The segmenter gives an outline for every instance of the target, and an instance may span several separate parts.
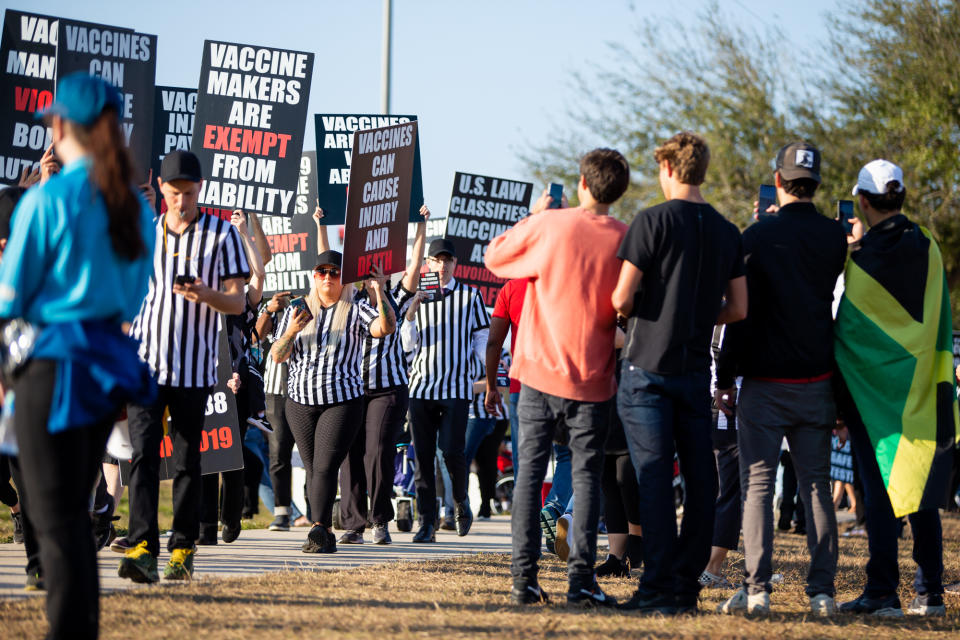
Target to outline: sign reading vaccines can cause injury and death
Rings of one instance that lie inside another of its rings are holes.
[[[241,209],[261,214],[293,216],[314,58],[314,54],[309,53],[212,41],[204,42],[195,124],[191,148],[200,160],[205,179],[200,191],[199,205],[205,208],[226,210]]]
[[[492,239],[508,230],[516,223],[528,215],[533,187],[530,183],[457,172],[455,176],[445,233],[445,237],[453,243],[457,256],[457,264],[454,275],[457,280],[475,286],[483,297],[485,306],[493,307],[498,294],[506,279],[495,277],[485,266],[483,260],[486,249]]]
[[[406,254],[406,240],[418,123],[412,121],[387,127],[356,132],[352,153],[351,170],[347,202],[341,280],[344,284],[358,281],[368,276],[373,266],[379,265],[387,275],[405,270]]]
[[[59,23],[57,54],[57,75],[59,79],[77,71],[99,77],[115,86],[121,91],[123,102],[119,118],[124,137],[136,170],[134,180],[138,183],[146,180],[152,152],[153,137],[157,36],[139,33],[125,28],[61,19]]]
[[[318,183],[320,206],[324,211],[323,225],[344,225],[347,198],[347,185],[349,185],[354,137],[357,131],[384,127],[417,120],[416,115],[340,114],[316,114],[315,119],[315,128],[317,143]],[[409,211],[411,223],[422,222],[423,218],[418,211],[424,203],[420,154],[420,142],[418,134],[416,145]]]

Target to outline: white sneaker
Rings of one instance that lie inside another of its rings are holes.
[[[758,594],[748,595],[744,589],[740,589],[725,602],[718,606],[717,612],[725,614],[744,613],[751,615],[761,615],[769,613],[770,606],[768,593],[762,592]]]
[[[557,521],[556,528],[555,552],[562,562],[566,562],[568,559],[573,540],[572,529],[572,514],[563,514]]]
[[[704,588],[709,589],[731,589],[734,585],[723,576],[716,575],[708,571],[704,570],[698,580],[699,584]]]
[[[813,614],[820,617],[830,617],[836,614],[837,610],[834,598],[826,594],[818,594],[810,599],[810,609]]]
[[[906,610],[906,614],[912,616],[938,617],[946,615],[946,609],[941,595],[932,596],[928,595],[926,596],[916,596]]]

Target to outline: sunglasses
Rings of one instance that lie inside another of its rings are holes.
[[[322,268],[315,269],[315,273],[322,277],[328,275],[335,278],[340,276],[341,270],[338,268]]]

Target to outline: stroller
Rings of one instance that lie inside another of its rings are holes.
[[[393,502],[396,515],[396,526],[399,532],[408,532],[412,530],[415,519],[416,494],[414,481],[415,461],[414,447],[412,442],[402,442],[397,445],[397,451],[395,459],[394,492]]]

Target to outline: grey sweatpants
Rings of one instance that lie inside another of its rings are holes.
[[[737,416],[740,457],[741,488],[744,496],[743,531],[746,567],[744,584],[749,595],[771,590],[772,560],[774,528],[773,501],[775,480],[782,439],[787,438],[798,477],[799,489],[806,510],[807,542],[811,560],[807,580],[806,594],[811,597],[822,593],[833,596],[838,554],[838,533],[830,486],[830,448],[836,413],[831,382],[827,380],[808,384],[788,384],[746,379],[743,383],[738,402]]]

